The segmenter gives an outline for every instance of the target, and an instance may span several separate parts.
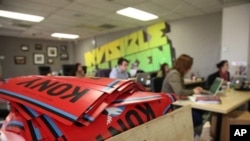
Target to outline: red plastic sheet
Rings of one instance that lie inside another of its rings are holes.
[[[0,84],[0,97],[10,101],[11,107],[11,111],[4,124],[1,130],[3,133],[0,137],[1,139],[5,134],[11,136],[16,134],[27,141],[48,141],[52,140],[73,141],[93,141],[99,141],[104,140],[143,123],[165,114],[171,111],[171,103],[175,101],[175,96],[171,94],[160,94],[145,92],[145,89],[140,85],[129,80],[124,80],[104,78],[85,78],[63,77],[37,76],[22,76],[24,77],[11,78]]]

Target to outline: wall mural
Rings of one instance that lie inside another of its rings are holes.
[[[167,38],[166,33],[170,32],[170,28],[168,24],[163,22],[153,25],[141,30],[132,33],[119,39],[110,42],[94,49],[84,54],[85,64],[88,68],[88,72],[97,69],[112,68],[117,65],[117,58],[124,57],[130,61],[130,65],[136,62],[139,64],[139,68],[145,71],[145,72],[149,72],[159,70],[160,64],[167,62],[172,67],[172,62],[175,57],[173,48],[171,44],[171,41]]]

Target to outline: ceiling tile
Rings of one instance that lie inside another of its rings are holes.
[[[28,0],[8,0],[6,1],[7,0],[3,1],[2,5],[4,6],[8,6],[21,8],[29,10],[42,11],[48,12],[52,12],[56,10],[57,8],[58,7],[53,7],[49,5],[45,5]]]
[[[100,9],[90,6],[85,6],[79,3],[75,2],[70,4],[66,7],[65,8],[65,9],[74,10],[80,12],[84,14],[90,14],[96,16],[104,16],[109,14],[113,12],[107,11],[109,10],[104,10]]]
[[[59,32],[65,29],[66,27],[67,29],[67,26],[56,23],[51,23],[47,24],[46,22],[44,23],[40,23],[39,26],[42,27],[47,28],[47,29],[52,31],[55,32]]]
[[[30,14],[34,15],[41,16],[45,17],[49,15],[51,12],[44,11],[40,11],[32,9],[28,9],[12,6],[8,6],[0,5],[0,9],[5,10],[16,12],[24,13],[26,14]]]
[[[101,17],[93,15],[84,13],[83,12],[75,11],[76,10],[61,9],[62,10],[58,10],[55,14],[52,15],[56,15],[64,18],[64,19],[76,22],[82,22],[92,20],[98,19]]]
[[[207,13],[211,13],[220,12],[222,11],[222,8],[220,7],[210,7],[208,8],[203,8],[203,11]]]
[[[158,16],[161,15],[165,14],[169,12],[166,8],[162,7],[155,3],[153,3],[149,1],[150,2],[146,2],[138,5],[133,8],[139,8],[137,9],[143,10],[147,12],[149,12],[153,14],[158,15]]]
[[[167,22],[170,21],[177,20],[185,17],[177,13],[172,12],[174,13],[164,15],[163,17],[162,15],[163,20],[164,18],[166,22],[167,20]]]
[[[174,10],[179,8],[177,7],[179,7],[184,3],[186,3],[182,0],[151,0],[151,2],[156,3],[159,5],[161,5],[163,7],[168,9],[172,11],[176,11]]]
[[[113,0],[114,3],[122,4],[123,5],[132,7],[137,5],[140,4],[141,4],[148,1],[149,0]]]
[[[219,6],[218,5],[222,7],[222,2],[219,2],[219,0],[186,0],[184,1],[196,7],[201,9],[215,6]]]
[[[187,11],[185,12],[181,12],[181,15],[186,18],[189,17],[197,16],[200,15],[204,14],[204,12],[196,11]]]
[[[114,20],[116,20],[124,22],[124,24],[131,23],[136,24],[137,23],[141,23],[144,21],[141,21],[131,18],[124,16],[114,13],[107,16],[107,18]]]
[[[72,2],[69,0],[28,0],[31,1],[41,4],[45,4],[43,5],[58,7],[58,8],[63,7],[69,4],[70,3]]]
[[[126,6],[116,3],[112,1],[104,0],[95,0],[95,2],[92,1],[94,0],[76,0],[77,3],[78,1],[81,5],[85,6],[89,6],[93,7],[97,9],[102,9],[107,11],[114,12],[121,9],[125,8]]]

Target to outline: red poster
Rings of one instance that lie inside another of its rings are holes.
[[[111,137],[143,123],[172,111],[170,104],[176,100],[174,95],[170,94],[161,94],[145,92],[143,87],[129,80],[123,80],[104,78],[84,78],[64,77],[30,76],[24,76],[22,77],[12,78],[0,84],[0,98],[10,101],[12,107],[9,116],[7,117],[1,130],[0,139],[7,136],[9,141],[17,141],[19,138],[28,141],[48,141],[53,140],[66,141],[101,141]]]

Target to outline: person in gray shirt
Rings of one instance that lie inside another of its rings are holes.
[[[184,97],[184,98],[190,95],[196,94],[200,94],[203,90],[201,87],[197,87],[192,90],[185,89],[184,86],[184,75],[191,69],[193,62],[193,58],[188,55],[184,54],[182,54],[182,55],[178,57],[174,64],[173,68],[166,76],[163,82],[162,87],[162,92],[167,93],[173,93],[177,95],[179,99]],[[202,115],[204,112],[200,110],[198,110],[192,109],[193,125],[195,127],[201,125],[203,120]]]
[[[197,87],[192,90],[185,89],[184,86],[184,75],[191,69],[193,62],[193,58],[188,55],[184,54],[180,56],[179,56],[175,62],[172,70],[170,70],[166,76],[163,82],[162,87],[162,92],[169,93],[175,93],[176,95],[180,97],[184,96],[189,96],[195,94],[199,94],[204,90],[200,87]]]
[[[117,63],[118,65],[118,66],[112,69],[109,75],[109,78],[126,79],[130,78],[129,77],[127,70],[128,66],[129,63],[127,59],[123,58],[119,58]]]

